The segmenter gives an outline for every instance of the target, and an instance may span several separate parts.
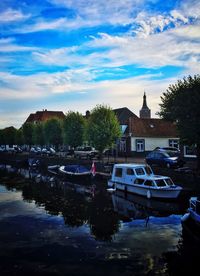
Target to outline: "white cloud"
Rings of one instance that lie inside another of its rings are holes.
[[[38,50],[38,47],[33,47],[23,46],[15,44],[15,39],[13,38],[5,38],[7,39],[2,38],[1,40],[0,38],[0,52],[6,53],[11,52],[25,51],[29,51]]]
[[[19,10],[14,10],[10,8],[0,13],[0,22],[3,23],[7,23],[11,22],[20,21],[24,20],[30,17],[32,15],[28,14],[24,14]]]
[[[144,1],[142,0],[117,0],[119,1],[111,0],[100,0],[96,1],[92,0],[81,0],[77,1],[71,0],[48,0],[52,3],[59,6],[63,6],[74,10],[80,16],[86,20],[97,20],[101,22],[113,24],[122,24],[122,25],[131,23],[132,18],[137,11],[139,7],[141,7]]]

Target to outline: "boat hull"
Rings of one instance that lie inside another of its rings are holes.
[[[92,176],[91,172],[77,173],[76,173],[65,171],[63,167],[60,167],[59,170],[59,175],[68,181],[73,182],[79,183],[90,184]]]
[[[133,193],[139,195],[144,196],[148,198],[154,198],[171,199],[175,199],[179,196],[182,189],[180,188],[182,187],[168,188],[158,188],[148,187],[133,185],[126,184],[118,182],[114,182],[110,180],[109,182],[108,180],[108,187],[112,188],[116,188],[117,190],[121,190],[127,192]]]

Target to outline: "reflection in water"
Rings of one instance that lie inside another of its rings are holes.
[[[174,256],[178,257],[181,253],[186,254],[187,249],[185,245],[180,222],[181,216],[187,208],[185,204],[154,201],[121,192],[116,192],[110,195],[104,188],[104,183],[95,183],[91,187],[69,183],[51,176],[42,174],[36,170],[32,171],[24,169],[16,170],[12,168],[7,168],[9,172],[0,169],[0,183],[4,185],[0,187],[0,245],[1,249],[0,256],[0,267],[5,275],[20,275],[31,272],[36,275],[104,275],[111,272],[117,275],[177,275],[173,272],[178,270],[179,262],[172,261]]]

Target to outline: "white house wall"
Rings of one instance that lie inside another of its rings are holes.
[[[155,149],[157,147],[168,147],[169,145],[169,140],[177,140],[177,137],[173,138],[172,137],[166,138],[155,138],[139,137],[131,137],[131,151],[136,151],[136,140],[140,139],[144,139],[145,141],[145,151],[151,151]]]

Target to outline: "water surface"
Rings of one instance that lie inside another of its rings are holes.
[[[36,175],[34,179],[23,172],[23,176],[14,174],[0,174],[0,261],[1,275],[26,275],[30,274],[37,275],[104,275],[108,274],[119,275],[177,275],[183,271],[190,270],[192,265],[184,262],[186,257],[191,255],[190,248],[196,245],[184,241],[181,217],[187,208],[187,202],[160,202],[132,195],[126,195],[121,192],[110,194],[104,189],[96,189],[94,193],[82,186],[63,182],[43,181]]]

